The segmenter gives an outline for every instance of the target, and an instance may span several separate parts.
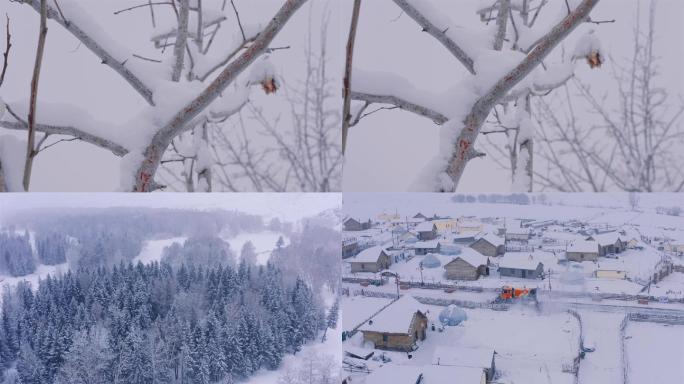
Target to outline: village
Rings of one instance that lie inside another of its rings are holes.
[[[669,218],[659,221],[659,214],[580,209],[575,215],[570,208],[554,218],[553,207],[529,206],[531,214],[525,215],[518,206],[479,204],[441,206],[428,203],[429,211],[416,211],[394,212],[351,209],[343,224],[343,286],[344,366],[347,383],[449,384],[502,383],[607,383],[683,382],[684,376],[679,359],[684,350],[684,227]],[[534,210],[545,210],[544,214],[534,214]]]

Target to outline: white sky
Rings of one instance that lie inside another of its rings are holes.
[[[210,193],[206,194],[168,193],[138,194],[134,193],[8,193],[0,195],[0,220],[4,213],[25,209],[54,208],[82,208],[93,207],[97,208],[116,207],[176,208],[195,209],[214,209],[235,210],[294,222],[305,217],[317,214],[328,209],[340,208],[342,198],[340,193]]]
[[[343,191],[406,191],[417,174],[438,150],[438,134],[440,127],[428,120],[408,112],[394,110],[375,113],[350,130]],[[401,10],[390,0],[362,2],[354,55],[354,66],[365,70],[384,71],[404,77],[418,88],[438,92],[447,90],[466,73],[461,64],[440,44],[426,33],[422,33],[419,26],[409,16],[401,15]],[[656,18],[656,52],[661,56],[662,86],[668,89],[677,102],[684,94],[684,45],[681,40],[684,35],[684,0],[659,0]],[[635,5],[640,1],[643,15],[648,13],[648,0],[601,0],[592,13],[594,20],[616,19],[616,23],[597,25],[581,25],[565,42],[566,49],[572,49],[583,30],[595,29],[601,40],[604,49],[617,58],[629,56],[632,48]],[[510,192],[510,173],[486,158],[470,161],[459,185],[459,192]],[[473,12],[479,0],[430,0],[459,26],[480,26],[479,18]],[[580,66],[575,75],[598,89],[611,79],[609,65],[605,65],[602,70],[589,71],[588,66]],[[351,9],[350,4],[344,8],[343,25],[347,25],[341,37],[342,42],[346,38]]]

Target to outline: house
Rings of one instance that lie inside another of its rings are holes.
[[[449,218],[440,218],[432,221],[435,225],[438,233],[451,233],[457,230],[457,220]]]
[[[485,372],[487,382],[491,381],[494,377],[496,372],[495,361],[495,351],[491,348],[479,348],[457,347],[437,346],[433,354],[432,361],[432,365],[442,366],[467,367],[480,369]]]
[[[593,240],[597,242],[599,246],[599,256],[606,256],[607,254],[622,253],[626,248],[626,243],[622,241],[618,232],[606,232],[608,233],[595,234],[590,236],[585,239],[588,240]]]
[[[456,227],[458,233],[471,232],[482,232],[483,226],[480,221],[469,218],[459,218],[457,225],[457,229]]]
[[[426,314],[425,306],[409,295],[405,295],[386,307],[361,326],[358,328],[363,334],[364,342],[372,342],[376,349],[382,349],[404,351],[414,351],[417,347],[416,343],[425,339],[427,331],[428,321]]]
[[[467,246],[475,242],[476,240],[476,235],[472,234],[458,234],[460,235],[455,235],[453,238],[453,242],[456,244],[466,245]]]
[[[359,246],[358,241],[356,237],[348,237],[343,239],[342,244],[342,258],[344,259],[352,257],[359,253]]]
[[[343,223],[344,230],[347,231],[361,231],[369,229],[371,227],[371,223],[370,219],[366,222],[362,223],[359,221],[355,219],[351,218],[347,218]]]
[[[386,250],[380,246],[373,246],[375,247],[367,248],[348,261],[351,266],[351,272],[373,272],[373,273],[388,269],[391,264],[391,258]]]
[[[421,213],[419,211],[417,214],[413,216],[413,219],[420,219],[425,220],[428,218]]]
[[[413,248],[415,252],[415,255],[425,255],[429,253],[440,253],[440,243],[436,240],[432,240],[430,241],[419,241],[409,245],[409,248]]]
[[[447,279],[456,280],[477,280],[482,275],[489,275],[489,259],[474,250],[468,248],[464,248],[461,253],[444,266]]]
[[[596,261],[599,256],[599,244],[594,240],[575,240],[570,243],[567,247],[566,252],[566,259],[572,261]]]
[[[434,223],[430,221],[426,221],[419,224],[415,227],[415,230],[418,234],[418,238],[423,241],[432,240],[437,237],[437,228]]]
[[[373,370],[369,375],[365,377],[364,384],[469,384],[485,384],[487,381],[485,372],[482,369],[469,367],[434,365],[409,365],[387,364]]]
[[[500,276],[534,279],[538,279],[543,278],[543,264],[531,254],[521,253],[506,253],[500,260],[498,269]]]
[[[530,236],[530,228],[517,227],[513,226],[511,227],[506,227],[505,234],[505,240],[509,241],[521,241],[525,242],[529,240]]]
[[[398,236],[398,240],[401,241],[405,243],[414,243],[418,242],[418,238],[417,234],[411,231],[408,231]]]
[[[471,244],[469,246],[483,255],[493,257],[501,255],[505,253],[505,240],[501,238],[490,233],[487,233],[479,238]]]

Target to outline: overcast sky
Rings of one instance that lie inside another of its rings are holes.
[[[238,210],[249,213],[262,215],[266,217],[276,217],[289,221],[296,221],[305,217],[317,214],[325,210],[341,207],[341,194],[337,193],[220,193],[200,194],[178,193],[159,193],[147,194],[125,193],[8,193],[0,195],[0,218],[4,213],[9,213],[24,209],[84,207],[137,207],[160,208],[213,209]]]

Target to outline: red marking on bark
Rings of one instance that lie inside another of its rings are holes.
[[[147,190],[147,186],[149,185],[151,177],[151,175],[145,172],[140,172],[139,176],[141,183],[139,188],[136,188],[136,192],[144,192]]]
[[[460,156],[460,160],[464,160],[467,152],[470,146],[470,144],[467,140],[463,139],[462,138],[459,142],[459,146],[461,151]]]

